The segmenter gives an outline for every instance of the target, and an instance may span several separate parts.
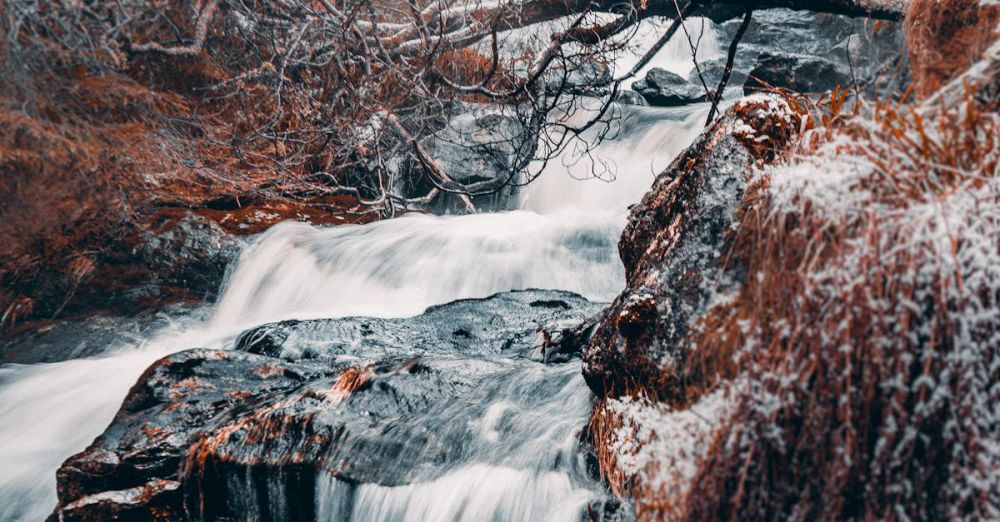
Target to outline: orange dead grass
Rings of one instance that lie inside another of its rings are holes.
[[[981,55],[996,39],[994,32],[1000,19],[1000,5],[985,6],[978,0],[910,0],[906,18],[907,30],[907,42],[910,54],[914,88],[918,96],[925,97],[934,93],[948,81],[980,59]]]
[[[839,90],[818,104],[788,94],[788,102],[809,130],[779,167],[764,170],[743,194],[738,229],[732,233],[725,263],[744,276],[738,294],[717,304],[701,318],[688,339],[688,362],[679,381],[685,397],[698,396],[720,381],[729,381],[739,397],[732,414],[726,417],[685,498],[667,499],[620,472],[613,451],[597,449],[602,468],[615,492],[624,489],[634,497],[640,518],[701,520],[982,519],[994,517],[1000,502],[999,462],[991,450],[999,436],[995,414],[1000,373],[1000,290],[991,273],[999,257],[997,205],[1000,201],[1000,121],[996,91],[1000,69],[993,62],[983,77],[968,77],[945,98],[935,98],[939,88],[963,73],[997,38],[998,7],[960,1],[932,2],[918,0],[912,4],[909,37],[914,74],[913,95],[904,92],[900,100],[847,107],[845,92]],[[605,444],[621,420],[608,417],[601,402],[592,417],[590,430],[598,444]],[[840,169],[850,174],[824,185],[820,179]],[[818,192],[806,191],[819,180]]]
[[[197,84],[205,73],[195,68],[164,68],[159,77],[146,68],[142,72],[150,78],[169,78],[180,92],[158,91],[123,74],[89,72],[83,67],[71,67],[64,77],[55,72],[36,72],[20,90],[20,100],[12,89],[0,94],[0,233],[5,239],[0,249],[0,329],[26,320],[49,317],[106,305],[102,302],[77,302],[80,286],[105,287],[104,294],[120,280],[142,285],[144,276],[127,268],[109,268],[108,258],[128,251],[138,235],[190,210],[217,221],[232,234],[255,233],[281,220],[294,219],[323,224],[365,221],[377,217],[364,211],[352,195],[313,194],[300,188],[295,179],[277,177],[267,162],[252,163],[234,153],[225,140],[234,133],[231,115],[224,111],[214,117],[194,115],[192,108],[198,101],[183,92],[184,78]]]
[[[635,484],[633,479],[626,474],[619,465],[617,452],[612,449],[613,443],[616,437],[616,432],[623,426],[621,417],[608,409],[607,404],[608,398],[602,398],[594,407],[587,426],[587,432],[588,438],[595,450],[602,476],[610,487],[612,492],[621,497],[635,494],[631,487]]]
[[[987,286],[971,286],[967,280],[978,272],[955,263],[966,237],[952,235],[950,249],[936,249],[931,242],[913,236],[924,224],[884,214],[886,210],[901,213],[948,199],[957,190],[982,190],[989,176],[996,176],[997,131],[995,113],[978,112],[971,94],[965,99],[966,119],[950,111],[927,115],[894,106],[877,106],[871,115],[877,124],[849,124],[839,132],[856,138],[842,146],[842,153],[866,157],[875,169],[852,190],[871,193],[872,210],[834,221],[806,197],[795,210],[775,209],[765,180],[744,199],[742,220],[731,255],[746,265],[748,276],[736,300],[715,309],[705,320],[699,349],[738,355],[739,367],[757,388],[748,392],[702,467],[689,498],[689,519],[798,517],[818,519],[983,516],[992,511],[988,489],[977,496],[984,429],[971,416],[979,393],[991,394],[973,383],[996,382],[996,355],[990,317],[975,318],[978,309],[995,309],[999,297]],[[931,395],[944,393],[949,400],[933,400]],[[932,124],[939,132],[923,132]]]
[[[986,205],[1000,201],[997,189],[1000,125],[995,105],[980,94],[999,78],[989,77],[981,83],[969,83],[957,100],[931,105],[904,102],[876,103],[855,115],[829,114],[799,149],[803,157],[856,158],[865,173],[828,189],[859,197],[858,202],[830,212],[830,202],[800,195],[776,205],[771,176],[765,175],[743,198],[740,228],[735,234],[729,260],[749,273],[736,299],[714,308],[702,322],[698,350],[736,356],[742,377],[748,379],[743,397],[702,465],[688,498],[685,518],[693,520],[790,518],[795,520],[989,518],[999,504],[989,446],[997,433],[987,410],[996,404],[997,363],[996,315],[1000,294],[983,272],[1000,251],[977,231],[999,226],[986,208],[960,207],[969,193]],[[917,87],[926,96],[968,66],[969,61],[922,69],[924,57],[915,59]],[[943,35],[952,57],[977,55],[961,45],[982,47],[980,38],[955,40]],[[942,220],[955,228],[936,233]]]

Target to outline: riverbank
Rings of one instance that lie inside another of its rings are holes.
[[[851,111],[835,93],[829,104],[803,105],[796,98],[774,99],[743,117],[743,124],[716,126],[663,174],[631,216],[620,246],[629,285],[606,312],[584,353],[584,374],[600,400],[590,421],[603,473],[616,492],[634,498],[640,520],[799,519],[832,520],[882,518],[893,520],[992,518],[1000,509],[997,403],[1000,297],[996,272],[1000,262],[1000,175],[999,164],[1000,7],[965,1],[930,7],[917,1],[909,24],[914,83],[896,99],[868,101]]]
[[[126,63],[68,45],[75,33],[66,27],[67,34],[38,30],[41,34],[0,44],[0,232],[5,239],[0,248],[0,336],[35,327],[24,323],[85,316],[97,312],[127,314],[182,302],[193,303],[212,297],[233,251],[234,237],[255,234],[282,220],[298,220],[321,224],[358,223],[380,218],[351,193],[332,194],[299,179],[297,173],[280,168],[278,150],[239,150],[233,141],[237,122],[225,100],[215,100],[204,88],[219,80],[217,68],[208,54],[168,61],[155,57],[130,55]]]

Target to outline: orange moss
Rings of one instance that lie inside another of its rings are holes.
[[[374,372],[368,368],[349,368],[342,373],[340,377],[331,390],[337,396],[349,395],[370,385],[370,381],[374,376]]]

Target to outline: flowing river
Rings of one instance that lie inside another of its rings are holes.
[[[128,390],[147,366],[165,355],[193,347],[232,348],[235,336],[249,327],[282,319],[366,316],[389,318],[415,316],[432,305],[514,289],[547,288],[573,291],[595,301],[609,301],[623,288],[624,278],[616,247],[630,204],[637,202],[655,177],[700,131],[708,107],[697,105],[673,110],[623,106],[618,136],[599,145],[594,155],[614,166],[616,181],[585,180],[585,169],[573,176],[566,170],[590,168],[585,160],[570,168],[558,160],[550,162],[540,178],[523,192],[520,210],[464,216],[410,215],[390,221],[325,228],[299,223],[281,223],[252,241],[232,267],[217,300],[133,341],[110,347],[100,356],[54,363],[0,366],[0,520],[43,520],[55,506],[55,471],[66,458],[85,448],[110,422]],[[602,486],[579,470],[577,434],[589,415],[591,397],[576,362],[551,367],[531,361],[484,383],[475,400],[434,409],[443,419],[475,426],[478,439],[459,461],[450,462],[430,479],[393,487],[345,484],[332,477],[317,483],[317,517],[326,520],[579,520],[586,512],[588,500],[605,494]],[[685,49],[668,50],[671,63],[683,63]]]

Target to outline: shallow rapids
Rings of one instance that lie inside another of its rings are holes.
[[[623,106],[622,128],[617,138],[599,145],[594,155],[614,167],[615,182],[576,180],[564,162],[553,161],[524,195],[520,211],[464,216],[411,216],[367,225],[324,228],[298,223],[280,224],[254,240],[231,269],[218,300],[138,340],[109,348],[102,356],[56,363],[0,366],[0,520],[43,520],[56,504],[55,471],[66,458],[85,448],[110,422],[128,389],[151,363],[168,354],[193,347],[232,348],[235,336],[248,327],[282,319],[356,316],[409,317],[432,305],[509,290],[538,287],[570,290],[597,302],[611,300],[624,284],[616,247],[630,204],[639,200],[655,176],[699,133],[707,107],[656,109]],[[588,501],[602,494],[600,484],[582,481],[578,467],[577,434],[586,421],[590,398],[575,362],[552,368],[534,362],[517,364],[517,373],[486,384],[480,403],[459,404],[443,414],[474,425],[479,448],[442,475],[400,486],[343,483],[327,475],[317,479],[317,512],[319,519],[386,520],[575,520],[587,512]]]

